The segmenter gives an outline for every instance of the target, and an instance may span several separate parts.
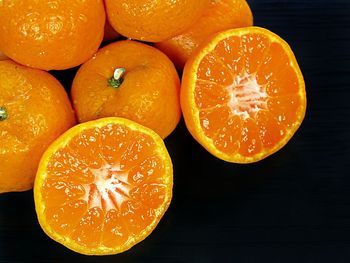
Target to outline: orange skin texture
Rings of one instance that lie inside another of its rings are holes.
[[[97,50],[102,40],[104,31],[105,15],[103,0],[75,1],[64,0],[54,1],[43,1],[45,0],[31,1],[30,5],[27,1],[22,0],[20,1],[4,1],[0,7],[0,49],[9,57],[19,63],[28,66],[45,70],[61,70],[77,66],[88,60]]]
[[[214,34],[227,29],[252,26],[253,24],[253,16],[248,4],[245,0],[211,0],[210,5],[198,20],[187,30],[183,33],[172,38],[155,44],[155,46],[166,54],[174,63],[179,70],[183,69],[185,63],[196,48],[209,37]]]
[[[8,114],[8,118],[0,122],[0,193],[15,191],[24,191],[32,188],[37,167],[42,154],[53,140],[69,128],[75,124],[75,117],[69,99],[62,85],[52,76],[48,73],[40,70],[25,67],[9,60],[0,61],[0,107],[5,107]]]
[[[95,57],[84,64],[79,70],[73,82],[71,91],[74,107],[76,111],[79,122],[84,122],[104,117],[123,117],[134,121],[154,130],[163,138],[167,137],[176,127],[180,119],[181,113],[179,98],[180,81],[174,66],[170,60],[161,52],[153,47],[137,42],[130,40],[126,40],[113,43],[99,50]],[[108,80],[113,76],[114,70],[121,67],[126,69],[123,83],[117,88],[113,88],[108,84]]]
[[[166,40],[183,32],[191,26],[201,15],[209,4],[209,0],[164,0],[160,1],[148,0],[106,0],[106,9],[109,21],[115,30],[126,37],[139,40],[151,42],[157,42]]]

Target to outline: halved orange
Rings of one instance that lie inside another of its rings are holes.
[[[229,162],[240,163],[249,163],[258,161],[276,152],[286,144],[297,130],[302,122],[306,111],[306,96],[304,80],[296,59],[289,45],[277,35],[265,29],[257,27],[248,27],[225,31],[216,35],[197,49],[186,64],[182,80],[181,95],[181,104],[185,121],[190,132],[197,141],[216,157]]]
[[[130,120],[112,117],[84,123],[70,129],[55,141],[44,154],[41,160],[35,181],[34,192],[35,205],[39,223],[48,236],[72,250],[87,255],[100,255],[115,254],[125,251],[148,236],[156,226],[169,206],[172,196],[173,173],[171,160],[162,139],[153,131]]]

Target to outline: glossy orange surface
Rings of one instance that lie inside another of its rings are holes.
[[[193,136],[214,155],[228,161],[243,163],[258,161],[273,153],[285,145],[299,127],[304,117],[306,106],[305,84],[296,60],[289,46],[276,35],[264,29],[256,27],[225,31],[217,35],[192,57],[190,62],[185,67],[181,93],[181,102],[186,123]]]
[[[9,60],[0,61],[0,106],[6,114],[5,118],[0,116],[0,192],[21,191],[28,190],[32,188],[37,167],[41,156],[51,142],[75,123],[75,117],[68,97],[64,89],[58,81],[48,73],[43,71],[29,68],[20,65]]]
[[[163,138],[169,135],[175,128],[178,123],[181,116],[180,101],[179,103],[180,81],[178,75],[172,62],[162,53],[153,47],[134,41],[127,40],[113,43],[99,50],[95,57],[84,64],[79,70],[74,80],[71,91],[73,102],[78,118],[79,122],[83,122],[103,117],[123,117],[137,122],[154,130]],[[109,84],[109,80],[113,77],[114,71],[119,68],[125,68],[126,72],[122,78],[124,82],[117,88],[113,87]]]
[[[65,69],[77,66],[89,59],[97,50],[101,42],[103,37],[105,18],[104,4],[102,0],[77,1],[64,0],[52,1],[36,0],[38,1],[1,1],[0,8],[0,48],[7,56],[21,64],[28,66],[45,70],[50,70],[54,69],[58,70]]]
[[[116,118],[106,118],[76,126],[59,138],[46,152],[41,161],[35,184],[35,196],[36,208],[40,224],[46,233],[51,237],[71,249],[84,254],[112,254],[119,253],[128,249],[148,236],[159,221],[169,205],[172,193],[172,163],[163,142],[159,136],[151,130],[126,119]]]
[[[174,63],[178,69],[182,70],[186,62],[190,56],[198,46],[209,38],[214,34],[224,30],[242,27],[253,26],[253,16],[248,4],[245,0],[211,0],[210,3],[199,19],[189,28],[184,32],[172,38],[155,44],[155,46],[166,54]]]
[[[113,0],[106,0],[106,9],[109,21],[115,30],[124,36],[133,39],[152,42],[162,41],[170,38],[183,32],[193,24],[201,15],[207,7],[209,3],[209,0],[164,0],[160,1],[146,0],[121,0],[117,1]]]

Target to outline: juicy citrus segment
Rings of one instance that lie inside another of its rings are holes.
[[[81,184],[67,181],[63,179],[51,178],[50,177],[45,180],[43,187],[43,199],[46,203],[46,207],[55,207],[59,206],[63,203],[72,201],[76,201],[77,199],[82,198],[85,194],[85,189]]]
[[[81,159],[79,159],[78,153],[74,152],[73,150],[67,151],[67,147],[59,150],[52,155],[47,167],[47,172],[51,175],[53,180],[57,180],[59,178],[68,182],[81,183],[88,183],[92,182],[94,178],[89,166]],[[44,186],[49,185],[50,180],[47,180]]]
[[[285,71],[285,66],[289,64],[289,60],[288,56],[284,50],[283,46],[278,43],[271,43],[268,51],[265,55],[264,63],[260,66],[259,71],[256,72],[256,76],[258,83],[262,85],[267,84],[271,85],[274,82],[272,81],[277,79],[282,80],[280,73],[280,71]],[[278,78],[276,74],[280,74]],[[273,94],[268,93],[272,96]]]
[[[147,158],[138,165],[129,170],[129,175],[130,179],[133,183],[137,184],[162,183],[163,179],[161,178],[161,174],[163,174],[165,169],[161,159],[156,156],[152,156]],[[133,189],[134,190],[130,193],[133,194],[136,189]]]
[[[285,66],[286,68],[272,75],[265,77],[263,78],[268,79],[265,85],[266,89],[266,93],[271,97],[282,96],[289,96],[294,94],[292,93],[297,93],[299,89],[298,84],[298,79],[295,74],[295,71],[289,66]]]
[[[297,95],[289,95],[291,96],[279,97],[271,98],[268,102],[268,106],[275,119],[282,125],[286,128],[292,128],[292,127],[297,125],[298,117],[297,113],[300,111],[300,103],[302,103],[302,99]]]
[[[54,231],[60,235],[70,235],[73,229],[77,226],[79,222],[81,217],[83,217],[86,212],[87,207],[85,201],[81,200],[68,201],[60,205],[56,204],[49,204],[53,206],[51,206],[46,208],[45,213],[46,218],[48,218],[48,223],[52,229]]]
[[[197,77],[198,79],[215,83],[227,86],[228,85],[233,82],[232,75],[230,74],[230,70],[221,63],[219,63],[218,58],[212,53],[210,53],[207,55],[202,59],[198,68]]]
[[[244,60],[242,56],[242,53],[240,49],[241,45],[241,39],[237,36],[233,37],[229,37],[219,42],[218,43],[215,48],[214,53],[216,54],[217,58],[221,60],[224,65],[229,69],[232,75],[234,74],[238,74],[243,71],[244,64]]]
[[[281,125],[271,112],[267,111],[261,111],[257,113],[257,118],[256,125],[258,126],[259,132],[259,136],[263,147],[266,148],[272,148],[279,143],[280,140],[282,140],[285,134],[285,130],[283,125]]]
[[[129,120],[118,118],[105,118],[76,126],[59,138],[46,152],[41,161],[35,184],[35,196],[36,208],[40,224],[44,230],[49,236],[73,250],[85,254],[113,254],[125,251],[148,236],[157,224],[167,208],[171,200],[172,178],[171,161],[161,138],[152,131]]]
[[[225,106],[220,106],[222,107],[214,107],[211,109],[205,110],[201,110],[199,114],[200,118],[201,127],[206,135],[209,137],[213,138],[222,127],[222,123],[227,123],[229,118],[230,112],[230,111],[229,107]]]
[[[257,154],[261,151],[262,145],[261,141],[259,137],[259,130],[254,120],[250,118],[246,118],[248,119],[245,119],[242,126],[240,143],[239,152],[240,155],[246,157],[251,157]]]
[[[181,92],[181,102],[186,123],[192,135],[207,149],[216,156],[229,162],[247,163],[260,160],[273,153],[285,145],[299,127],[304,117],[306,106],[305,84],[296,60],[288,44],[276,35],[269,31],[258,27],[250,27],[225,31],[215,36],[200,48],[191,58],[185,67]]]
[[[123,244],[127,242],[128,238],[127,230],[124,224],[118,220],[118,212],[115,210],[109,210],[106,214],[104,218],[104,222],[103,223],[104,227],[101,240],[103,246],[108,247],[119,247],[123,246]]]
[[[242,54],[244,58],[244,69],[247,74],[254,74],[258,71],[260,66],[264,63],[266,55],[268,51],[270,43],[270,39],[268,37],[261,34],[251,33],[250,35],[249,33],[241,36],[241,44],[240,49]]]
[[[215,106],[223,104],[229,101],[229,95],[224,86],[221,86],[215,83],[197,80],[195,91],[196,95],[195,100],[196,100],[196,104],[199,108],[200,109],[206,109],[215,107]]]
[[[237,152],[239,148],[239,139],[241,136],[242,123],[239,117],[237,116],[230,116],[227,122],[227,127],[222,127],[224,128],[219,129],[216,135],[213,139],[214,145],[219,149],[224,152],[228,154],[233,154]]]
[[[101,239],[103,227],[104,215],[104,211],[99,207],[92,207],[87,210],[78,223],[73,229],[74,229],[70,236],[70,238],[74,241],[79,245],[83,246],[89,249],[93,248],[97,248],[101,243]]]

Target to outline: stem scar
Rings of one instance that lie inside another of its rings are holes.
[[[125,78],[123,78],[126,72],[126,69],[124,68],[116,68],[113,75],[108,81],[108,85],[114,88],[119,88],[122,83],[123,83],[124,79]]]
[[[7,119],[8,117],[8,113],[6,108],[2,106],[1,108],[0,106],[0,121],[3,121]]]

